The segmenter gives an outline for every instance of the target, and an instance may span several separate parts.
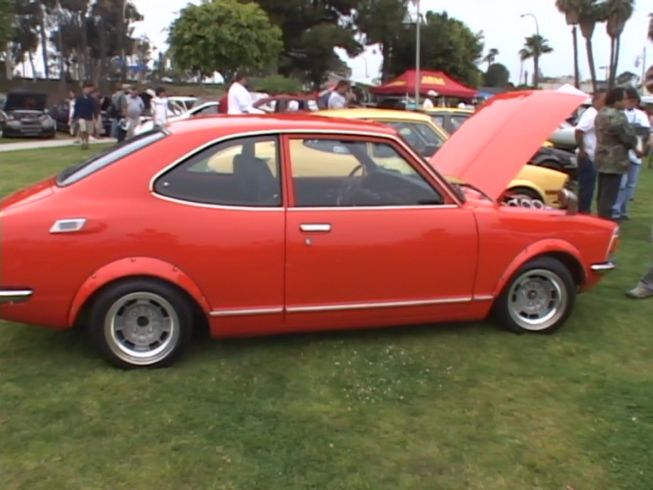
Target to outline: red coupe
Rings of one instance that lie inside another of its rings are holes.
[[[207,325],[214,337],[249,336],[274,333],[481,320],[491,314],[512,331],[550,332],[562,325],[572,311],[576,294],[596,284],[602,273],[614,267],[610,257],[617,243],[617,227],[611,222],[555,210],[502,205],[495,199],[547,136],[585,98],[553,92],[523,92],[495,98],[455,134],[428,164],[391,129],[374,123],[300,116],[213,116],[181,121],[142,135],[1,201],[2,273],[0,280],[0,317],[12,321],[65,329],[84,324],[102,353],[115,364],[127,367],[169,365],[188,343],[194,326]],[[459,183],[448,183],[440,174],[459,177]]]

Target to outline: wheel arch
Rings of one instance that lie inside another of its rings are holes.
[[[521,251],[513,260],[506,269],[500,278],[493,292],[493,297],[498,297],[508,284],[518,270],[527,263],[537,258],[546,257],[550,257],[555,259],[562,263],[570,272],[578,288],[582,288],[586,280],[586,275],[580,255],[579,251],[571,244],[565,241],[556,239],[549,239],[537,243]]]
[[[103,266],[86,279],[77,292],[70,308],[68,316],[68,325],[71,327],[77,324],[88,312],[88,308],[96,297],[109,286],[128,280],[141,279],[155,280],[169,284],[182,293],[189,301],[194,313],[201,314],[206,318],[211,309],[209,303],[199,287],[191,278],[177,267],[162,260],[146,257],[133,257],[118,260]]]

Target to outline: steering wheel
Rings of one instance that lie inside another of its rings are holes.
[[[366,166],[362,164],[359,164],[349,173],[347,177],[339,187],[336,201],[338,206],[346,205],[346,200],[354,190],[354,188],[362,184],[356,180],[356,174],[360,171],[362,171],[361,177],[368,175],[368,170]]]

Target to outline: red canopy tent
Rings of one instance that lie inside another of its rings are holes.
[[[477,91],[457,82],[443,72],[439,71],[420,71],[420,94],[425,94],[432,90],[436,92],[440,95],[470,99],[475,97]],[[416,81],[416,72],[413,70],[408,70],[398,77],[391,81],[381,86],[374,88],[373,91],[376,95],[411,95],[415,93]]]

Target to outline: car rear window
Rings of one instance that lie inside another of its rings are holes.
[[[167,133],[159,129],[155,129],[144,133],[110,148],[94,156],[85,162],[71,166],[60,173],[57,179],[57,185],[61,187],[67,186],[79,181],[127,156],[132,154],[165,137]]]

